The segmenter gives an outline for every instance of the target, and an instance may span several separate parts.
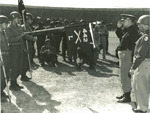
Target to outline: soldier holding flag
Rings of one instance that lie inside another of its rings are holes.
[[[23,28],[20,24],[21,24],[21,16],[18,12],[14,11],[10,13],[11,22],[7,29],[6,28],[6,32],[8,39],[8,40],[10,47],[10,60],[11,74],[10,78],[11,78],[10,84],[10,88],[11,90],[15,90],[17,91],[23,88],[24,87],[19,86],[17,83],[17,78],[21,73],[21,68],[23,64],[22,65],[23,61],[22,62],[23,58],[23,49],[24,51],[23,41],[22,37],[26,35],[25,34]]]
[[[28,55],[29,53],[31,57],[32,55],[31,56],[32,52],[32,43],[36,41],[36,39],[37,38],[33,37],[33,35],[27,35],[23,37],[24,44],[25,50],[23,52],[23,65],[21,73],[22,77],[21,75],[21,80],[24,81],[29,81],[29,79],[26,75],[26,71],[27,72],[29,68]],[[33,21],[33,17],[31,13],[27,13],[26,16],[26,24],[24,26],[26,27],[26,31],[27,31],[31,32],[32,30],[30,25]],[[29,47],[29,50],[27,50],[27,46]],[[28,41],[28,43],[25,42]],[[28,45],[26,45],[27,43]]]

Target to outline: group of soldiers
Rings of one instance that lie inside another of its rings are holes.
[[[122,18],[117,24],[117,28],[118,26],[116,33],[120,41],[120,45],[117,48],[117,52],[119,60],[120,74],[122,87],[123,93],[121,96],[115,97],[117,98],[119,103],[126,103],[131,102],[131,89],[133,89],[135,97],[134,101],[135,105],[136,106],[132,110],[137,113],[146,113],[149,107],[150,80],[150,72],[149,68],[150,64],[150,15],[144,15],[139,18],[136,22],[136,17],[133,15],[125,14],[121,14]],[[131,84],[131,78],[133,78],[133,87]]]
[[[26,82],[31,79],[26,74],[28,70],[30,70],[31,63],[34,63],[33,59],[35,55],[34,43],[36,42],[38,59],[42,67],[46,63],[56,67],[58,62],[57,57],[60,52],[60,44],[62,40],[62,56],[64,61],[66,61],[67,51],[67,45],[66,41],[67,39],[65,29],[59,29],[55,31],[49,32],[43,32],[35,34],[32,34],[32,31],[36,30],[40,30],[58,27],[72,25],[78,23],[71,23],[65,19],[62,24],[60,21],[51,21],[47,19],[49,25],[45,28],[43,23],[40,17],[37,17],[38,27],[34,28],[32,24],[34,19],[33,15],[30,13],[26,13],[26,19],[22,19],[21,15],[18,12],[14,11],[10,13],[10,21],[5,15],[0,15],[0,26],[1,56],[1,70],[3,70],[1,74],[1,102],[6,101],[8,97],[3,90],[5,89],[7,83],[5,81],[10,80],[10,90],[14,90],[17,91],[22,89],[23,87],[18,85],[17,80],[18,76],[21,75],[21,80]],[[148,109],[149,97],[150,75],[150,71],[148,67],[150,66],[150,43],[149,34],[150,26],[149,28],[150,22],[150,15],[145,15],[141,16],[138,20],[138,27],[136,21],[136,17],[132,15],[122,14],[122,18],[117,24],[117,29],[116,34],[120,40],[120,44],[117,49],[117,54],[119,59],[120,73],[121,81],[123,92],[121,96],[117,97],[118,102],[122,103],[131,102],[131,96],[130,98],[131,90],[131,76],[133,76],[133,87],[135,94],[135,104],[137,108],[132,110],[136,111],[134,112],[145,113]],[[94,64],[89,64],[93,69],[96,65],[96,61],[99,57],[99,54],[102,48],[103,50],[103,59],[106,60],[106,53],[108,53],[108,39],[109,33],[107,27],[103,21],[93,22],[93,36],[95,44],[94,53]],[[74,60],[76,63],[77,54],[82,59],[78,66],[80,66],[89,61],[84,55],[80,48],[77,48],[77,52],[75,56],[76,56]],[[78,24],[86,24],[85,20],[81,20]],[[72,62],[72,58],[68,58],[69,62]]]

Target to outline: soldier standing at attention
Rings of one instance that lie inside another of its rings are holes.
[[[17,78],[21,73],[21,68],[23,64],[23,49],[24,49],[23,45],[23,41],[22,37],[26,35],[25,34],[23,28],[20,24],[21,24],[21,16],[18,12],[14,11],[10,13],[11,21],[11,22],[7,29],[6,28],[6,32],[8,39],[10,50],[10,60],[11,74],[10,79],[11,77],[10,84],[10,89],[13,90],[17,91],[23,88],[23,87],[18,85],[17,82]]]
[[[37,44],[36,42],[37,46],[37,53],[39,60],[40,63],[41,61],[40,56],[40,52],[41,48],[45,43],[46,35],[44,33],[40,33],[38,34],[37,35]],[[38,27],[34,30],[38,30],[45,29],[44,26],[43,22],[41,21],[38,22]]]
[[[1,64],[2,64],[1,66],[0,64],[1,68],[1,71],[0,76],[1,74],[0,78],[1,76],[1,102],[7,102],[7,99],[8,97],[3,90],[5,89],[6,85],[4,75],[3,68],[2,70],[2,66],[3,64],[4,65],[6,73],[7,79],[10,74],[10,70],[9,57],[9,51],[8,40],[6,36],[5,29],[7,28],[8,24],[9,21],[7,17],[3,15],[0,15],[0,42],[1,48],[0,46],[1,51],[0,51],[3,59],[3,63],[1,60],[0,63]]]
[[[135,21],[136,17],[132,15],[124,14],[120,15],[122,16],[123,28],[126,29],[123,36],[122,35],[122,39],[118,48],[119,63],[120,67],[120,72],[121,82],[123,93],[123,95],[119,97],[115,97],[120,100],[117,102],[124,103],[131,102],[131,96],[130,98],[131,88],[131,80],[128,76],[128,73],[130,69],[132,62],[132,56],[135,45],[135,43],[138,39],[140,37],[139,34],[137,27],[135,24]]]
[[[100,36],[100,50],[103,49],[103,59],[106,59],[106,42],[107,44],[106,40],[107,42],[108,31],[106,27],[103,22],[103,20],[100,24],[100,27],[98,32]]]
[[[136,43],[134,54],[134,60],[130,70],[130,74],[133,75],[133,88],[135,95],[136,106],[137,108],[132,110],[138,113],[146,113],[148,109],[149,105],[149,101],[150,87],[150,15],[142,15],[138,20],[138,26],[141,32],[142,30],[143,34]]]
[[[32,43],[36,41],[36,38],[32,36],[34,35],[24,35],[26,36],[22,37],[23,38],[24,46],[23,57],[23,61],[21,62],[23,62],[21,74],[21,80],[24,81],[29,81],[30,78],[27,77],[26,72],[28,71],[29,67],[28,54],[29,54],[31,58],[32,56],[31,57],[32,51]],[[25,28],[26,32],[31,32],[32,30],[30,25],[31,25],[33,21],[33,17],[31,13],[26,13],[26,21],[25,25],[26,29]],[[26,43],[27,45],[26,41],[27,39],[28,43],[29,50],[27,50]]]

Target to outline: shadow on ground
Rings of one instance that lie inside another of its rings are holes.
[[[18,106],[18,107],[22,109],[22,113],[41,113],[46,110],[50,112],[51,113],[59,113],[59,111],[54,107],[60,105],[61,103],[51,99],[51,93],[50,95],[48,91],[46,91],[44,87],[40,86],[33,82],[23,82],[24,87],[26,87],[28,91],[27,92],[29,92],[31,93],[29,94],[26,93],[26,91],[15,91],[12,92],[13,94],[16,98],[16,103]],[[16,113],[18,112],[13,112]]]

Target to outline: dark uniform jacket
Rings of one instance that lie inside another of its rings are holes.
[[[134,54],[135,59],[131,68],[131,69],[135,70],[143,61],[145,58],[149,58],[150,60],[150,37],[148,32],[147,30],[146,34],[143,34],[136,43]]]
[[[133,51],[135,46],[135,42],[138,40],[141,35],[140,35],[138,30],[136,26],[134,25],[131,26],[125,30],[124,35],[123,34],[122,39],[118,48],[119,51],[126,50],[132,50]]]

